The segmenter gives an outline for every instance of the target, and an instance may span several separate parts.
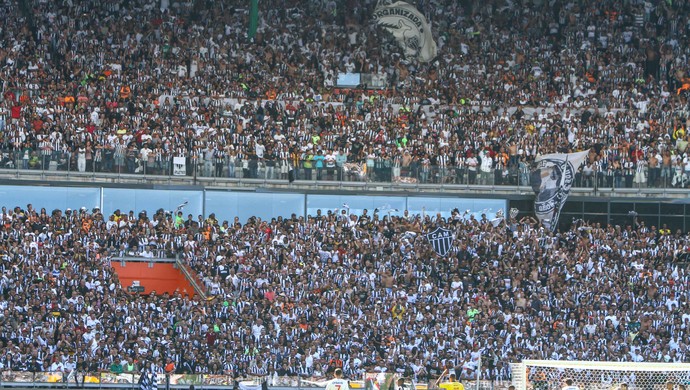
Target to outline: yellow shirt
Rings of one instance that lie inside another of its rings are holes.
[[[439,385],[440,388],[446,390],[464,390],[464,386],[462,383],[458,382],[444,382]]]

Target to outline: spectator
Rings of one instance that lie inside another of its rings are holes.
[[[368,20],[375,1],[355,1],[349,13],[314,2],[263,0],[258,33],[252,41],[245,36],[244,15],[231,4],[208,2],[174,3],[163,12],[148,1],[31,2],[25,11],[14,1],[3,0],[0,60],[0,144],[3,167],[149,174],[149,169],[170,175],[173,157],[184,158],[188,175],[219,176],[246,178],[271,178],[271,155],[280,156],[282,180],[290,163],[304,180],[322,179],[330,157],[317,152],[333,150],[340,173],[348,162],[366,171],[368,180],[406,180],[430,183],[442,181],[453,166],[458,184],[499,184],[518,158],[519,184],[527,184],[530,165],[541,154],[591,149],[581,175],[582,186],[630,187],[647,185],[687,187],[688,65],[686,2],[660,2],[643,11],[632,2],[600,1],[520,3],[421,1],[418,6],[431,22],[442,55],[432,63],[420,64],[405,58],[392,40]],[[511,361],[548,358],[678,362],[686,360],[689,348],[681,341],[671,354],[658,347],[687,337],[687,322],[673,324],[688,303],[682,294],[688,274],[675,263],[689,236],[662,228],[635,226],[620,228],[582,223],[559,235],[551,235],[529,219],[498,225],[457,215],[448,220],[419,216],[371,218],[345,214],[266,220],[270,233],[255,219],[221,228],[217,222],[160,214],[140,225],[134,214],[116,213],[105,221],[86,212],[46,215],[35,230],[27,223],[39,213],[19,208],[2,213],[3,303],[4,318],[0,344],[3,367],[15,370],[48,370],[57,357],[66,369],[107,370],[123,356],[149,365],[140,369],[163,372],[162,357],[172,356],[177,373],[197,373],[211,368],[212,357],[237,376],[274,370],[278,359],[300,375],[325,372],[329,360],[339,358],[354,372],[391,369],[384,357],[415,351],[416,379],[429,380],[446,364],[462,365],[464,375],[506,379]],[[131,297],[124,292],[107,260],[113,255],[152,249],[179,254],[206,283],[228,300],[203,301],[176,293],[169,297]],[[448,261],[438,259],[420,235],[434,225],[454,230],[457,242]],[[334,88],[338,75],[348,71],[383,75],[389,87],[380,91]],[[478,374],[472,367],[474,345],[497,354],[496,364]],[[404,307],[403,319],[394,321],[392,311],[376,302],[383,298]],[[224,324],[211,344],[202,337],[218,318]],[[35,300],[48,303],[58,315],[43,318]],[[388,267],[396,282],[382,288],[381,267]],[[102,321],[89,329],[84,320],[92,313]],[[598,339],[579,340],[593,325]],[[660,305],[677,292],[678,305]],[[396,359],[391,370],[404,369],[405,361]],[[394,341],[386,338],[393,329],[400,335]],[[329,321],[334,313],[350,321]],[[40,321],[47,332],[29,326]],[[265,330],[250,331],[261,320]],[[327,344],[348,346],[337,352]]]
[[[226,372],[271,375],[278,371],[310,375],[327,372],[330,362],[342,362],[343,369],[352,375],[379,370],[414,373],[417,381],[436,380],[444,366],[456,367],[460,378],[508,379],[510,362],[525,359],[564,358],[680,362],[688,352],[684,342],[690,320],[673,325],[688,302],[681,289],[689,275],[676,261],[690,243],[690,235],[639,225],[620,228],[577,222],[570,230],[550,235],[533,219],[509,220],[497,225],[484,218],[477,220],[454,212],[451,218],[411,215],[405,217],[332,213],[258,221],[255,217],[243,223],[222,224],[213,216],[181,223],[162,210],[150,217],[117,211],[104,222],[98,209],[47,213],[33,207],[4,209],[1,229],[4,272],[0,289],[8,298],[0,304],[3,313],[0,351],[3,367],[13,370],[47,370],[61,367],[71,373],[69,355],[85,367],[83,372],[120,370],[134,373],[141,362],[160,374],[172,362],[177,373]],[[134,252],[139,248],[181,256],[216,299],[207,301],[177,293],[134,297],[121,287],[109,263],[111,256]],[[453,230],[456,241],[447,259],[437,258],[422,233],[438,226]],[[28,325],[35,311],[23,307],[24,296],[34,291],[45,297],[52,313],[42,332]],[[588,289],[604,278],[612,283],[611,288]],[[56,332],[72,339],[71,344],[48,336]],[[38,221],[38,235],[27,234],[33,220]],[[18,313],[17,321],[7,321],[9,310]],[[74,274],[89,275],[82,282],[74,282]],[[477,371],[480,356],[488,362]],[[156,327],[164,323],[174,324],[167,330]],[[88,230],[82,229],[85,220],[93,223]],[[413,333],[397,331],[404,326]],[[392,362],[377,359],[393,356]],[[35,353],[45,358],[31,360]]]
[[[9,2],[3,12],[10,26],[2,31],[23,31],[9,40],[17,44],[0,57],[4,64],[0,146],[11,159],[13,167],[86,171],[171,174],[171,156],[184,157],[189,175],[221,176],[226,163],[229,177],[273,178],[270,150],[301,155],[297,160],[318,157],[318,149],[346,155],[349,162],[366,165],[370,181],[464,182],[473,168],[461,161],[472,153],[478,161],[479,184],[514,184],[517,155],[527,168],[537,156],[547,153],[592,149],[592,163],[599,162],[608,169],[592,171],[599,186],[688,186],[687,163],[654,157],[674,150],[682,160],[687,147],[687,68],[680,60],[688,49],[677,41],[687,28],[683,23],[658,24],[652,35],[649,25],[630,23],[640,15],[633,4],[613,2],[551,2],[542,6],[473,4],[469,13],[453,1],[439,0],[418,5],[431,22],[444,60],[419,65],[401,57],[398,47],[375,25],[364,21],[376,3],[369,0],[357,1],[352,15],[335,16],[326,12],[320,3],[302,3],[291,0],[263,1],[258,41],[245,39],[240,12],[218,12],[213,4],[171,6],[165,13],[143,1],[119,1],[106,3],[88,2],[77,5],[36,1],[28,11],[30,18],[19,17],[20,9]],[[336,75],[350,70],[383,75],[390,88],[381,91],[343,90],[331,87]],[[660,20],[681,20],[687,5],[667,2],[652,6],[645,18]],[[319,162],[296,162],[311,181],[311,169],[322,179]],[[398,167],[405,168],[405,150],[418,161],[408,176],[396,173]],[[129,32],[104,39],[94,32],[100,28]],[[78,17],[84,12],[103,17],[104,27]],[[59,28],[74,39],[49,38],[49,28]],[[563,16],[547,24],[545,15],[578,15],[578,24]],[[235,160],[218,152],[233,146]],[[443,148],[460,151],[446,160]],[[285,22],[299,14],[300,26]],[[619,145],[610,155],[602,145]],[[450,166],[455,167],[455,178],[449,178]],[[513,20],[524,20],[529,30]],[[123,58],[136,65],[123,66]],[[81,48],[78,56],[70,44]],[[594,185],[592,179],[579,184]]]

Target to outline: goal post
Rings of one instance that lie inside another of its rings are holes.
[[[581,361],[524,360],[520,363],[511,364],[512,384],[516,390],[559,390],[564,387],[566,379],[572,379],[572,385],[582,390],[681,390],[690,387],[690,364],[686,363],[610,362]]]

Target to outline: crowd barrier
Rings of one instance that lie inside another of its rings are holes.
[[[215,180],[240,180],[245,179],[270,181],[281,180],[291,180],[340,183],[347,182],[394,183],[409,185],[460,185],[531,186],[531,167],[524,162],[511,166],[495,166],[485,171],[479,166],[475,168],[450,166],[430,165],[393,166],[391,161],[359,162],[341,163],[331,167],[321,166],[312,160],[289,161],[237,160],[227,158],[207,160],[195,157],[167,157],[144,160],[133,154],[120,156],[106,155],[101,161],[89,160],[80,161],[77,155],[61,152],[40,153],[36,151],[30,156],[19,151],[5,150],[0,152],[0,169],[8,173],[35,172],[101,176],[106,175],[132,175],[136,177],[184,178],[191,179],[211,178]],[[574,179],[573,187],[599,189],[688,188],[690,184],[690,172],[680,169],[650,169],[645,166],[638,169],[577,172]]]
[[[74,375],[69,375],[62,372],[36,372],[2,371],[0,377],[0,387],[25,388],[74,388],[81,387],[82,376],[78,375],[78,383]],[[164,389],[168,387],[178,389],[187,389],[193,384],[196,389],[211,388],[235,388],[235,380],[232,376],[215,374],[156,374],[158,389]],[[323,377],[273,376],[264,377],[256,376],[248,376],[239,378],[237,386],[241,390],[261,390],[261,385],[265,380],[269,388],[280,390],[285,389],[319,389],[324,387],[318,384],[322,383],[328,379]],[[102,373],[85,373],[82,385],[86,388],[110,388],[139,389],[139,373],[117,373],[104,372]],[[466,390],[507,390],[512,382],[501,380],[464,380]],[[430,390],[438,388],[434,384],[416,383],[414,390]],[[350,381],[352,390],[366,389],[365,381]],[[391,380],[384,380],[377,388],[381,390],[390,390],[387,384],[395,382]],[[367,374],[368,378],[381,374]],[[393,375],[385,374],[386,378]]]
[[[69,375],[62,372],[35,372],[3,371],[0,377],[2,387],[39,387],[46,385],[74,387],[82,382],[82,375]],[[214,374],[156,374],[158,388],[163,388],[168,385],[178,387],[182,386],[186,388],[191,385],[198,387],[231,387],[235,384],[233,376]],[[83,382],[85,387],[112,387],[112,386],[129,388],[139,384],[140,373],[117,373],[104,372],[102,373],[87,373],[83,375]],[[306,378],[296,377],[269,377],[270,387],[309,388],[319,388],[311,382],[317,382],[326,380],[326,378],[310,377]],[[239,379],[242,388],[247,389],[260,385],[265,377],[253,376],[247,376]]]

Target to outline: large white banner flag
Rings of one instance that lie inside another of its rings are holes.
[[[590,150],[567,154],[560,153],[544,155],[539,157],[535,160],[536,166],[531,176],[531,185],[536,195],[535,200],[535,214],[545,227],[553,231],[556,229],[560,212],[568,196],[575,179],[575,175],[580,166],[584,163],[589,151]]]
[[[182,176],[186,175],[186,161],[185,157],[174,157],[173,160],[173,176]]]
[[[429,62],[437,56],[437,47],[432,35],[431,29],[425,17],[412,5],[403,1],[398,1],[389,5],[387,1],[380,1],[375,10],[373,16],[374,21],[391,33],[396,39],[405,52],[406,58],[415,58],[420,61],[425,62]]]

